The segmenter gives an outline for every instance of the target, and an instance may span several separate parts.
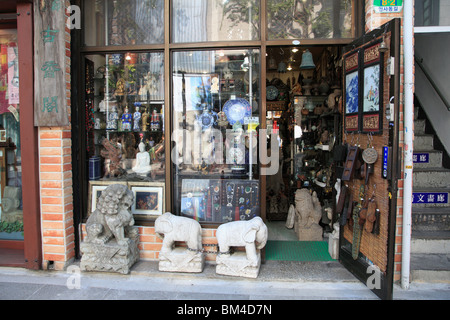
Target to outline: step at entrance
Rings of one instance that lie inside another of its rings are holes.
[[[416,281],[439,282],[448,282],[450,277],[450,170],[443,167],[443,152],[434,149],[434,134],[426,134],[426,119],[419,119],[418,108],[415,108],[415,122],[414,153],[412,223],[411,256],[411,280]]]

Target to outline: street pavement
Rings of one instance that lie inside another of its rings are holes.
[[[378,297],[337,262],[293,262],[267,261],[261,267],[260,273],[257,279],[251,279],[217,275],[213,264],[206,264],[203,272],[198,274],[158,272],[157,261],[141,261],[134,266],[130,274],[126,275],[104,272],[81,272],[76,262],[65,271],[43,270],[36,271],[19,268],[0,267],[0,300],[136,300],[209,301],[237,301],[241,302],[279,300],[378,300]],[[420,283],[412,282],[408,291],[394,285],[394,300],[450,300],[450,283]],[[189,312],[184,303],[182,312]]]

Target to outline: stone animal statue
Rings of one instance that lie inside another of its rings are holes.
[[[297,190],[295,195],[296,219],[296,232],[298,236],[301,241],[322,241],[322,227],[318,224],[322,217],[322,208],[319,200],[315,191],[311,195],[309,190],[305,188]]]
[[[233,221],[220,225],[217,229],[216,235],[221,254],[228,254],[230,247],[245,247],[247,259],[250,263],[250,266],[257,266],[257,250],[263,249],[266,244],[268,236],[268,230],[262,219],[259,217],[254,217],[253,219],[245,221]]]
[[[106,243],[114,237],[119,245],[123,245],[127,243],[127,236],[137,237],[137,228],[133,228],[134,222],[133,216],[129,209],[133,203],[134,195],[125,185],[115,184],[107,187],[102,193],[98,200],[97,206],[95,211],[91,213],[86,223],[86,227],[87,237],[86,242],[90,242],[102,244]]]
[[[175,241],[182,241],[187,243],[188,249],[202,251],[202,230],[199,222],[191,218],[184,217],[173,215],[169,212],[167,212],[155,220],[155,232],[158,237],[163,240],[161,252],[163,254],[171,252]]]

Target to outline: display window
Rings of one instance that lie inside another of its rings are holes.
[[[256,0],[233,1],[213,0],[174,0],[172,3],[172,43],[179,43],[215,41],[237,41],[260,40],[260,1]]]
[[[249,49],[227,50],[219,50],[174,52],[172,56],[173,64],[172,69],[173,133],[172,140],[174,144],[171,156],[174,169],[174,187],[175,211],[179,214],[191,217],[203,222],[220,223],[236,220],[247,220],[259,215],[260,198],[259,167],[257,163],[257,131],[259,123],[260,88],[259,82],[260,62],[260,54],[258,49]]]
[[[164,124],[164,55],[160,52],[130,53],[97,54],[85,56],[85,88],[86,146],[89,163],[89,204],[90,212],[95,209],[98,196],[109,184],[119,183],[127,185],[134,194],[133,213],[143,220],[163,214],[164,202],[165,163]]]
[[[353,38],[353,23],[354,0],[305,0],[301,1],[293,0],[267,0],[267,13],[268,35],[268,40],[289,39],[319,39],[342,38]]]
[[[21,170],[20,133],[20,128],[19,113],[20,109],[19,92],[19,69],[17,35],[17,30],[13,29],[0,30],[0,240],[23,240],[22,182]]]

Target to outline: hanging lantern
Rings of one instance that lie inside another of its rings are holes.
[[[313,69],[316,67],[313,60],[313,57],[311,53],[307,48],[302,55],[302,61],[300,67],[300,69]]]

